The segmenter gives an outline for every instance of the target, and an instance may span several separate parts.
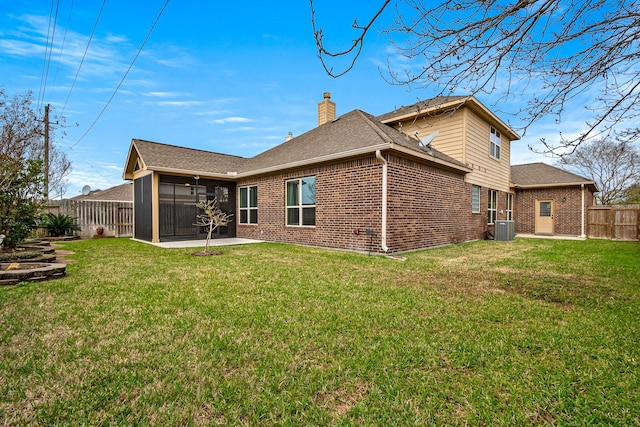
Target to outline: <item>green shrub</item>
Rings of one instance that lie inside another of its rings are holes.
[[[49,235],[55,237],[70,235],[75,231],[79,231],[80,227],[78,226],[76,218],[64,213],[59,214],[47,213],[43,215],[39,226],[46,229]]]
[[[31,259],[39,257],[42,254],[38,252],[14,252],[12,253],[0,253],[0,261],[4,261],[12,259],[19,259],[24,260]]]

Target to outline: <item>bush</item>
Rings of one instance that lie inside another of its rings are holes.
[[[55,237],[70,235],[75,231],[79,231],[80,227],[78,226],[76,218],[66,214],[59,214],[48,213],[44,214],[40,223],[40,227],[46,229],[49,235]]]
[[[42,254],[38,252],[13,252],[11,253],[0,253],[0,261],[4,262],[5,261],[14,259],[27,260],[37,258],[41,256]]]

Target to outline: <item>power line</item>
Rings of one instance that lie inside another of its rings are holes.
[[[107,108],[114,98],[133,66],[151,35],[168,4],[170,0],[166,0],[162,8],[157,16],[148,33],[141,45],[127,70],[110,97],[96,118],[89,127],[83,135],[70,148],[72,149],[85,138],[85,137],[91,130],[101,117]]]
[[[57,77],[60,66],[63,51],[65,46],[66,38],[70,24],[70,22],[74,5],[74,0],[72,0],[70,5],[69,12],[61,45],[58,57],[56,69],[53,81],[54,87],[57,80]]]
[[[54,42],[57,20],[57,16],[59,8],[59,0],[58,0],[54,18],[53,12],[54,4],[54,0],[52,0],[51,4],[46,43],[45,48],[42,73],[41,76],[40,90],[38,98],[38,110],[44,101],[51,59],[51,55]],[[53,18],[53,32],[51,29],[51,24]]]
[[[90,46],[93,37],[95,33],[97,27],[106,2],[106,0],[103,1],[98,14],[92,31],[86,46],[80,63],[77,70],[71,86],[68,93],[60,114],[63,114],[70,97],[73,90],[79,74],[82,67]]]

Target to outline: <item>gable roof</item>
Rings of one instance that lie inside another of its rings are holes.
[[[323,162],[383,150],[393,149],[415,155],[436,163],[456,169],[468,170],[466,166],[460,162],[436,150],[430,155],[420,146],[418,140],[376,120],[373,116],[360,110],[354,110],[348,113],[258,155],[248,160],[245,172],[258,172]]]
[[[92,190],[87,194],[83,194],[72,197],[67,200],[75,201],[86,201],[84,200],[101,201],[126,202],[133,202],[133,186],[131,182],[125,182],[125,183],[102,190],[98,189],[96,190]]]
[[[515,188],[520,188],[524,189],[529,188],[560,187],[586,185],[594,192],[599,191],[595,182],[591,180],[570,172],[541,162],[518,165],[511,166],[511,180]]]
[[[161,172],[176,173],[183,173],[195,175],[209,175],[214,174],[225,175],[229,172],[236,172],[247,159],[241,157],[223,154],[202,150],[183,147],[139,139],[133,139],[130,147],[123,177],[125,179],[132,179],[136,163],[139,162],[140,168]]]
[[[103,201],[133,202],[133,186],[131,182],[128,182],[117,186],[114,186],[102,191],[98,191],[92,192],[90,194],[83,198],[83,200]]]
[[[440,96],[418,102],[408,106],[403,106],[392,111],[378,116],[377,119],[383,123],[394,124],[401,121],[424,115],[447,114],[451,114],[463,107],[468,107],[495,126],[512,141],[520,139],[520,136],[511,129],[509,125],[504,122],[474,97],[470,96]]]
[[[437,164],[441,167],[463,173],[471,171],[464,164],[436,150],[428,151],[421,147],[417,138],[405,134],[387,125],[383,124],[374,117],[359,110],[354,110],[330,122],[315,128],[251,158],[246,158],[152,142],[138,139],[132,141],[123,177],[132,180],[136,162],[141,163],[140,168],[162,172],[199,175],[221,178],[245,177],[367,154],[371,154],[378,150],[395,150]]]

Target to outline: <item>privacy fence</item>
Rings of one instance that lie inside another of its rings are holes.
[[[62,200],[51,203],[46,210],[53,213],[64,213],[77,218],[81,230],[79,233],[81,237],[91,237],[95,235],[98,227],[103,227],[105,236],[126,237],[133,237],[133,202],[111,201],[79,200]]]
[[[593,206],[588,208],[587,217],[587,235],[591,238],[600,238],[617,240],[638,241],[640,238],[640,205],[607,205],[605,206]]]

